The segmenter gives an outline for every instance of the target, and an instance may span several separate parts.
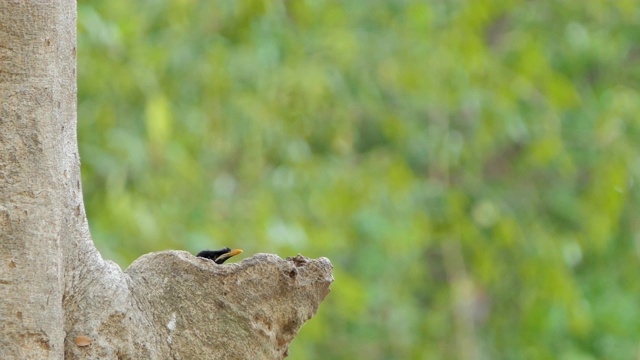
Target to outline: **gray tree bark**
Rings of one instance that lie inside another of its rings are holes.
[[[219,265],[182,251],[166,251],[142,256],[124,272],[113,262],[103,260],[91,241],[82,198],[76,131],[76,3],[70,0],[54,1],[5,1],[0,6],[0,247],[0,359],[280,359],[286,356],[288,346],[304,322],[311,318],[326,295],[333,280],[331,263],[325,258],[310,260],[301,256],[284,260],[274,255],[259,254],[235,264]]]

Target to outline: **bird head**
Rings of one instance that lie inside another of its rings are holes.
[[[199,257],[206,258],[214,261],[215,263],[220,264],[224,263],[228,259],[233,256],[237,255],[243,252],[242,250],[238,249],[233,249],[233,250],[228,247],[218,250],[203,250],[196,255]]]

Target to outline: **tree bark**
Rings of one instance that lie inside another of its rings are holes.
[[[77,243],[83,238],[81,230],[85,228],[79,182],[79,164],[76,141],[75,30],[75,2],[37,2],[5,2],[0,8],[0,201],[0,220],[2,251],[0,258],[0,314],[3,326],[0,359],[61,359],[63,354],[64,326],[64,313],[61,305],[65,288],[65,270],[64,243]]]
[[[241,359],[278,359],[286,356],[288,346],[302,324],[314,315],[333,281],[331,263],[325,258],[310,260],[300,256],[284,260],[274,255],[259,254],[235,264],[219,265],[181,251],[168,251],[141,256],[124,272],[113,262],[103,260],[91,241],[82,198],[76,132],[76,8],[74,0],[55,1],[8,1],[0,5],[0,295],[0,336],[0,359],[167,359],[195,359],[218,358]]]

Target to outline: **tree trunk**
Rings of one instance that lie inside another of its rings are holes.
[[[0,359],[85,359],[194,359],[217,358],[244,359],[278,359],[286,356],[288,346],[302,324],[314,315],[333,281],[330,262],[325,258],[310,260],[300,256],[284,260],[274,255],[259,254],[235,264],[219,265],[181,251],[168,251],[141,256],[124,272],[113,262],[103,260],[91,241],[82,198],[76,131],[76,5],[73,0],[55,1],[8,1],[0,5],[0,259],[0,321]]]

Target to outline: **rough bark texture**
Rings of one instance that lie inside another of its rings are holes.
[[[75,1],[38,2],[6,1],[0,5],[0,296],[0,322],[2,326],[0,337],[0,359],[61,359],[63,355],[64,317],[62,306],[65,266],[63,253],[64,245],[76,236],[74,222],[79,222],[83,212],[79,178],[79,160],[76,143],[75,14]]]
[[[0,299],[0,359],[202,359],[215,358],[238,359],[279,359],[285,356],[289,344],[303,323],[315,314],[332,281],[330,262],[324,258],[310,260],[301,256],[284,260],[274,255],[259,254],[235,264],[218,265],[181,251],[168,251],[142,256],[124,272],[113,262],[103,260],[91,241],[82,200],[76,133],[76,86],[75,57],[76,5],[73,0],[55,1],[6,1],[0,4]]]
[[[166,251],[141,257],[125,271],[130,276],[134,300],[143,314],[152,315],[147,320],[155,329],[154,333],[161,338],[156,340],[168,347],[167,352],[177,359],[225,358],[230,359],[280,359],[286,356],[289,344],[297,333],[299,328],[316,313],[318,306],[327,294],[332,280],[330,262],[325,258],[311,261],[301,256],[284,260],[272,254],[257,254],[236,264],[217,265],[211,261],[194,257],[189,253],[178,251]]]
[[[66,359],[166,359],[283,359],[287,354],[288,347],[301,326],[315,314],[320,303],[328,293],[333,280],[331,263],[325,258],[310,260],[300,255],[284,260],[273,254],[258,254],[235,264],[216,265],[213,261],[196,257],[185,251],[166,251],[144,255],[134,262],[123,274],[114,266],[108,281],[101,282],[90,276],[80,287],[85,300],[65,310],[76,314],[74,326],[67,331]],[[77,346],[76,342],[79,337],[90,342],[89,346]]]

